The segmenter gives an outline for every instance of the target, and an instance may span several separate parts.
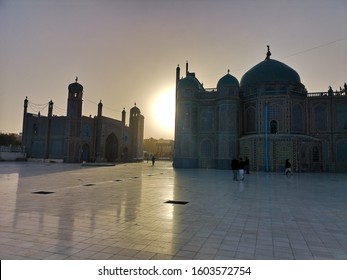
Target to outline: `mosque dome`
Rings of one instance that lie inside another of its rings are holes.
[[[198,80],[195,78],[191,76],[187,76],[179,81],[178,85],[178,89],[181,90],[190,89],[195,91],[201,89],[202,87]]]
[[[227,74],[220,79],[217,84],[217,90],[219,91],[225,88],[235,87],[239,87],[239,83],[237,79],[233,76],[229,74],[229,70]]]
[[[246,86],[264,83],[278,83],[297,84],[301,83],[300,77],[296,71],[287,65],[279,61],[270,58],[271,54],[269,49],[265,60],[259,63],[252,68],[244,74],[241,80],[241,86]]]
[[[77,76],[75,82],[70,84],[68,87],[69,92],[73,92],[75,93],[82,92],[83,90],[83,86],[77,82],[78,80]]]
[[[136,115],[140,115],[141,113],[140,109],[136,106],[136,102],[133,108],[132,106],[131,110],[130,108],[130,113],[132,116]]]

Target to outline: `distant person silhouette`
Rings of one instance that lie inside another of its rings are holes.
[[[243,158],[240,158],[238,166],[239,173],[239,177],[240,181],[243,181],[244,179],[244,171],[245,161],[244,163]]]
[[[286,159],[285,164],[285,175],[293,175],[293,173],[291,169],[291,162],[290,164],[289,159]]]
[[[152,166],[154,166],[155,162],[156,159],[154,155],[152,157]]]
[[[234,157],[231,163],[231,168],[233,172],[233,180],[235,181],[239,180],[237,178],[238,168],[238,164],[239,164],[237,159],[235,158]]]

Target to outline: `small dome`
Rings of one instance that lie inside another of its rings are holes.
[[[256,84],[267,83],[287,83],[296,84],[301,83],[300,77],[297,72],[287,65],[283,63],[273,59],[268,58],[263,61],[259,63],[252,68],[244,74],[241,80],[241,86],[247,86]]]
[[[70,84],[68,87],[69,92],[71,92],[78,93],[83,91],[83,86],[77,82],[78,80],[77,76],[75,82]]]
[[[229,74],[229,70],[227,74],[220,79],[217,84],[217,91],[219,91],[223,89],[223,88],[238,87],[239,87],[239,83],[237,79],[233,76]]]
[[[187,76],[179,81],[178,85],[178,89],[182,90],[187,89],[198,90],[202,88],[202,86],[197,79],[191,76]]]
[[[140,109],[136,106],[136,102],[134,106],[134,107],[131,108],[130,111],[131,114],[140,114],[141,113]]]

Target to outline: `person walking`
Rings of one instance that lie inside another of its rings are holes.
[[[247,156],[245,159],[245,168],[246,174],[250,174],[249,169],[250,167],[249,163],[250,165],[249,160]]]
[[[293,175],[293,173],[291,169],[291,162],[290,164],[289,159],[286,159],[285,166],[285,175]]]
[[[244,163],[243,158],[240,158],[238,167],[239,171],[239,180],[242,181],[244,180],[244,171],[245,161]]]
[[[156,159],[154,155],[153,154],[151,161],[152,159],[152,166],[154,166],[155,162]]]
[[[231,163],[231,168],[233,172],[233,180],[235,181],[239,180],[237,179],[238,167],[238,160],[235,158],[234,157]]]

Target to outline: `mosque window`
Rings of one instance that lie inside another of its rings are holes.
[[[208,140],[204,140],[201,144],[201,156],[206,157],[211,157],[212,153],[212,145],[210,141]]]
[[[246,132],[255,132],[256,130],[256,112],[255,108],[253,106],[248,108],[247,107],[246,114]]]
[[[347,128],[347,104],[345,104],[341,103],[343,104],[338,104],[336,110],[336,128],[341,131],[345,131]]]
[[[316,130],[322,131],[327,130],[327,113],[326,106],[322,105],[324,104],[320,104],[314,107],[314,126]]]
[[[315,162],[319,162],[319,151],[318,147],[314,146],[316,147],[313,147],[312,154],[312,161]]]
[[[303,129],[303,123],[302,118],[303,112],[302,107],[298,104],[297,104],[293,106],[293,112],[292,110],[293,118],[292,117],[293,121],[292,129],[295,131],[302,131]]]
[[[38,128],[37,124],[34,124],[33,127],[33,134],[36,135],[38,134]]]
[[[278,127],[277,121],[273,120],[270,122],[270,133],[273,134],[277,133],[277,128],[278,130],[277,125]]]

